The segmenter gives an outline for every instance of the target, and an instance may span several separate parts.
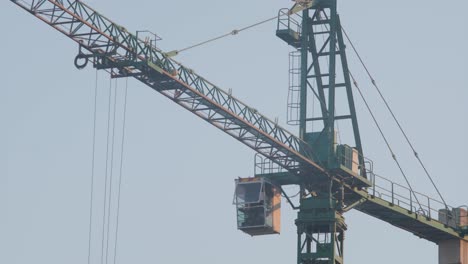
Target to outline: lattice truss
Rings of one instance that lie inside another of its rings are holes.
[[[430,218],[412,209],[406,210],[399,205],[369,193],[367,189],[362,191],[343,181],[337,175],[333,175],[314,162],[314,153],[307,143],[231,95],[171,58],[153,45],[151,41],[139,39],[121,26],[111,21],[80,1],[62,0],[10,0],[33,15],[67,36],[79,44],[80,50],[74,64],[83,68],[90,60],[96,68],[108,71],[112,77],[134,77],[183,107],[225,132],[295,175],[305,171],[307,175],[328,175],[345,187],[346,193],[358,198],[363,197],[362,202],[357,209],[432,241],[436,242],[444,239],[464,237],[459,230]],[[343,81],[349,87],[350,82],[346,74]],[[321,55],[326,55],[326,51],[319,48]],[[335,119],[347,119],[347,115]],[[322,89],[327,86],[332,84],[323,84]],[[374,181],[372,190],[376,189]],[[334,52],[344,52],[340,49]],[[312,117],[309,121],[316,121]]]
[[[87,61],[91,60],[96,68],[108,70],[113,77],[134,77],[175,102],[243,143],[276,163],[287,170],[296,174],[301,170],[324,173],[323,169],[313,161],[313,152],[307,144],[293,134],[259,113],[256,109],[250,107],[197,74],[192,70],[172,59],[147,40],[143,40],[130,33],[123,27],[111,21],[80,1],[48,0],[13,1],[24,9],[75,41],[80,45],[80,52],[75,61],[76,67],[85,67]],[[78,61],[84,62],[78,65]]]

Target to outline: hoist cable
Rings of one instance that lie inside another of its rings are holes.
[[[94,182],[95,160],[96,138],[97,109],[97,98],[98,88],[97,90],[98,84],[98,71],[96,70],[95,82],[94,93],[94,111],[93,118],[94,116],[93,127],[92,152],[91,170],[90,197],[89,223],[88,246],[88,264],[92,263],[91,262],[91,250],[92,230],[93,207],[94,194],[93,196],[94,190]]]
[[[353,83],[364,103],[374,122],[374,123],[378,129],[388,149],[391,154],[393,159],[397,165],[407,184],[410,191],[413,195],[421,210],[424,211],[407,177],[397,158],[392,149],[389,142],[386,137],[372,110],[371,109],[360,88],[356,80],[350,71],[349,74],[353,81]]]
[[[116,219],[115,233],[114,250],[114,264],[116,264],[117,250],[118,240],[119,222],[120,208],[121,188],[122,182],[123,160],[124,156],[125,136],[126,119],[127,105],[128,83],[128,79],[127,77],[126,81],[124,93],[124,99],[123,118],[122,131],[121,146],[120,161],[119,176],[117,196],[117,203],[116,208],[117,206]]]
[[[233,36],[234,36],[242,32],[247,30],[272,21],[282,16],[287,15],[288,15],[288,13],[284,13],[286,14],[277,15],[273,17],[263,20],[242,28],[240,29],[235,29],[227,33],[221,35],[193,45],[182,49],[176,50],[176,54],[178,54],[185,51],[216,41],[232,35]]]
[[[103,209],[102,230],[101,252],[101,264],[104,264],[104,252],[105,234],[106,216],[107,194],[108,171],[109,157],[109,144],[110,124],[111,116],[112,86],[112,79],[110,79],[109,92],[108,103],[109,101],[108,108],[107,125],[107,129],[106,156],[105,174],[104,189],[104,202]]]
[[[106,250],[106,264],[108,263],[108,258],[110,234],[110,226],[112,202],[112,198],[113,176],[114,161],[115,143],[115,138],[116,116],[117,101],[118,87],[118,83],[116,78],[114,86],[113,113],[112,129],[111,140],[111,147],[110,164],[109,195],[107,211],[108,211],[107,216],[107,227]]]
[[[445,207],[448,208],[444,198],[436,185],[432,177],[428,171],[425,165],[419,156],[419,155],[403,128],[390,106],[388,102],[383,95],[383,94],[369,70],[350,38],[344,28],[342,26],[342,30],[344,34],[351,46],[358,58],[361,64],[365,70],[373,85],[377,91],[380,97],[384,103],[387,109],[390,113],[393,119],[397,125],[399,129],[403,135],[406,141],[412,150],[414,155],[417,159],[420,165],[431,182],[438,194],[444,204]]]

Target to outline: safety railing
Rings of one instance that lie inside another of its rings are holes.
[[[288,8],[284,8],[279,10],[278,19],[277,29],[280,30],[291,30],[298,33],[300,36],[301,32],[301,22],[302,18],[300,15],[296,14],[289,14],[290,10]]]
[[[460,225],[463,221],[463,217],[467,217],[468,222],[468,216],[464,215],[456,215],[456,208],[449,206],[438,200],[399,184],[374,173],[372,160],[365,157],[352,148],[346,145],[342,145],[343,151],[337,153],[339,162],[346,167],[360,176],[364,176],[371,181],[371,186],[367,191],[375,197],[378,197],[394,205],[404,208],[409,212],[424,216],[431,219],[435,219],[447,225],[455,227]],[[360,164],[362,160],[364,163],[364,169]]]
[[[275,163],[270,159],[266,158],[258,153],[256,153],[254,157],[254,173],[255,175],[268,174],[276,173],[287,172],[287,170]]]
[[[383,199],[393,205],[406,209],[409,213],[413,213],[430,219],[434,219],[446,225],[454,228],[458,228],[462,226],[468,226],[468,206],[454,207],[446,205],[442,202],[420,192],[414,191],[407,187],[392,181],[384,177],[374,173],[373,169],[373,161],[359,154],[355,153],[355,157],[347,155],[338,155],[338,158],[341,158],[356,168],[358,168],[358,175],[367,177],[371,183],[371,187],[366,191],[373,196]],[[287,172],[287,171],[269,159],[264,157],[256,153],[254,171],[255,175],[276,173]],[[359,164],[359,159],[363,160],[365,165],[363,169]]]
[[[373,175],[373,161],[363,156],[357,152],[355,152],[355,159],[345,154],[337,154],[337,157],[340,164],[344,165],[348,164],[349,169],[352,170],[355,168],[355,172],[357,176],[368,177],[365,175]],[[269,174],[273,173],[288,172],[284,168],[279,165],[275,163],[270,159],[266,158],[262,154],[256,153],[254,159],[254,171],[255,175],[262,174]],[[360,164],[359,160],[363,160],[364,166]]]
[[[427,217],[429,219],[435,219],[449,226],[456,227],[460,225],[460,217],[455,217],[456,208],[446,205],[442,202],[419,192],[410,189],[410,188],[394,182],[379,175],[373,173],[369,175],[372,185],[368,192],[375,197],[378,197],[392,204],[403,208],[412,213]]]

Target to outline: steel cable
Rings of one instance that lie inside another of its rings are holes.
[[[279,15],[263,20],[260,21],[240,29],[235,29],[227,33],[221,35],[193,45],[187,47],[182,49],[176,50],[176,54],[180,54],[182,52],[201,46],[218,40],[229,36],[234,36],[242,32],[247,30],[272,21],[282,16],[287,15],[288,15],[288,13],[284,13],[286,14]]]
[[[108,207],[107,208],[108,211],[107,216],[107,227],[106,250],[106,264],[108,263],[109,248],[110,232],[110,226],[112,202],[112,198],[113,176],[114,161],[115,143],[115,138],[116,116],[117,101],[118,87],[118,83],[116,78],[114,88],[113,111],[112,133],[111,138],[111,147],[110,168],[109,191]]]
[[[106,217],[107,195],[108,172],[109,156],[109,142],[110,126],[111,116],[112,86],[112,79],[110,79],[109,92],[108,103],[109,101],[108,108],[107,125],[107,129],[106,156],[105,174],[104,189],[104,202],[103,209],[102,230],[101,252],[101,264],[104,264],[104,250],[106,223]]]
[[[349,69],[348,70],[349,74],[353,81],[354,86],[355,86],[359,93],[362,99],[365,104],[367,109],[371,116],[381,135],[385,142],[387,147],[389,150],[391,154],[393,159],[397,165],[409,188],[411,193],[414,195],[417,202],[421,210],[423,211],[421,204],[420,204],[418,199],[407,177],[391,147],[376,118],[371,109],[358,85],[357,81],[356,80]],[[346,34],[343,27],[341,26],[342,31]],[[325,26],[327,29],[328,30],[328,26]],[[340,48],[337,46],[336,44],[336,48]],[[350,41],[349,39],[348,37],[348,41]]]
[[[117,201],[116,224],[115,231],[114,254],[114,264],[116,264],[117,251],[118,239],[119,221],[120,209],[121,189],[122,181],[123,160],[124,154],[125,134],[126,120],[127,105],[128,83],[128,79],[127,77],[124,93],[124,100],[123,119],[122,130],[121,147],[120,160],[119,177],[118,186]]]
[[[241,32],[249,29],[263,24],[276,19],[279,16],[275,16],[275,17],[270,18],[253,24],[240,29],[239,30],[235,29],[228,33],[210,39],[191,46],[178,50],[177,53],[180,53],[190,49],[204,45],[215,41],[232,35],[233,36],[238,34],[241,33]]]
[[[397,165],[407,184],[410,191],[413,195],[415,197],[416,201],[418,204],[421,211],[424,211],[408,179],[398,160],[391,147],[389,142],[386,137],[372,110],[371,109],[360,88],[356,80],[352,74],[353,73],[349,72],[351,78],[352,78],[354,86],[355,86],[361,97],[365,105],[380,133],[388,149],[391,154],[393,159]]]
[[[93,127],[92,152],[91,172],[90,195],[90,201],[89,222],[88,245],[88,264],[92,263],[91,262],[91,253],[92,231],[92,225],[94,197],[93,192],[94,194],[94,182],[95,160],[96,138],[97,109],[97,98],[98,88],[97,90],[98,84],[98,71],[96,70],[95,82],[94,93],[94,111],[93,118],[94,116]]]
[[[448,208],[447,204],[441,193],[435,183],[433,179],[420,157],[403,128],[390,106],[388,102],[383,95],[375,80],[363,60],[344,28],[342,26],[342,30],[344,34],[358,58],[361,64],[365,70],[373,85],[377,91],[380,97],[384,103],[387,109],[390,113],[393,119],[396,123],[403,136],[413,152],[414,155],[417,159],[420,165],[429,179],[444,204],[445,207]]]

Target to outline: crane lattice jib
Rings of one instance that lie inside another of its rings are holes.
[[[327,175],[337,181],[344,180],[340,176],[326,171],[323,167],[314,162],[314,153],[308,144],[274,122],[262,115],[255,109],[245,104],[173,59],[156,47],[149,40],[142,40],[131,34],[123,27],[111,21],[80,1],[62,0],[9,0],[75,41],[80,45],[80,51],[75,61],[76,67],[84,67],[90,59],[96,68],[109,71],[112,77],[134,77],[183,107],[270,159],[296,176],[301,172],[308,172],[300,175]],[[468,237],[459,234],[452,228],[434,219],[403,208],[387,200],[382,199],[367,191],[346,182],[341,182],[351,196],[361,198],[353,206],[365,213],[381,219],[431,241],[436,242],[452,238],[461,238],[468,241]],[[374,184],[371,190],[377,188]]]
[[[138,38],[123,27],[113,22],[80,1],[48,0],[35,1],[10,0],[75,41],[90,54],[80,53],[76,60],[93,58],[98,68],[105,69],[111,69],[114,77],[118,77],[116,70],[124,77],[133,76],[180,105],[272,160],[290,172],[298,173],[299,164],[306,166],[308,171],[324,172],[323,168],[312,161],[313,153],[306,143],[273,121],[260,114],[256,109],[250,107],[197,74],[171,58],[147,41]]]

